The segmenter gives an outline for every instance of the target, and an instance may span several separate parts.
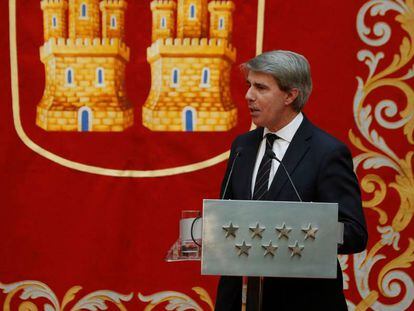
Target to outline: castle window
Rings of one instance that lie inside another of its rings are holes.
[[[85,106],[82,106],[78,111],[78,130],[81,131],[90,131],[92,128],[92,118],[93,116],[92,111],[89,107]]]
[[[52,28],[57,28],[58,27],[57,22],[57,17],[56,16],[52,16]]]
[[[71,68],[67,68],[65,73],[66,79],[66,85],[69,86],[73,86],[74,84],[74,70]]]
[[[166,27],[166,19],[165,17],[161,17],[160,23],[160,27],[161,29],[165,29]]]
[[[182,112],[182,122],[183,130],[186,131],[194,131],[196,126],[196,110],[192,107],[187,106],[187,107],[184,108]]]
[[[203,68],[201,76],[201,82],[200,87],[210,87],[210,69],[208,68]]]
[[[104,69],[100,67],[96,69],[96,86],[101,87],[105,85],[104,76]]]
[[[179,85],[179,70],[178,68],[174,68],[172,71],[171,80],[171,87],[178,87]]]
[[[225,22],[223,17],[220,17],[219,20],[218,26],[218,30],[223,30],[224,28]]]
[[[86,17],[87,19],[87,5],[84,3],[82,3],[80,7],[80,17],[85,19]]]
[[[112,29],[116,29],[117,27],[117,20],[115,15],[111,15],[110,22],[110,28]]]
[[[191,4],[189,7],[189,19],[196,19],[196,8],[195,4]]]

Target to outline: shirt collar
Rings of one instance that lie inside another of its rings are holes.
[[[264,136],[269,133],[275,134],[282,139],[288,142],[289,143],[291,142],[296,132],[303,120],[303,115],[300,111],[297,116],[289,123],[286,126],[275,132],[271,132],[268,128],[264,128],[263,136]]]

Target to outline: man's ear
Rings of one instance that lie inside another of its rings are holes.
[[[287,92],[286,93],[285,104],[288,105],[292,104],[298,96],[299,94],[299,89],[297,88],[293,88]]]

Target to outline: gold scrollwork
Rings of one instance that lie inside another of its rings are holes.
[[[385,297],[388,294],[384,292],[383,287],[382,285],[385,277],[389,271],[394,270],[400,268],[409,268],[414,260],[414,240],[410,238],[409,239],[409,245],[405,252],[404,252],[399,256],[396,258],[392,260],[387,264],[386,264],[380,272],[378,278],[378,286],[381,292]]]
[[[65,293],[61,306],[54,292],[44,283],[37,281],[28,280],[9,284],[0,283],[0,288],[6,296],[3,306],[4,311],[11,311],[11,301],[18,292],[22,292],[19,298],[24,301],[19,303],[18,310],[21,311],[35,311],[39,310],[38,306],[32,301],[28,299],[34,300],[38,298],[45,298],[48,302],[41,308],[46,311],[64,311],[66,306],[75,299],[75,295],[83,288],[79,286],[75,286],[69,289],[66,294]],[[116,306],[119,310],[123,311],[127,310],[123,304],[123,302],[127,302],[131,300],[134,294],[122,295],[113,291],[105,290],[93,292],[85,296],[76,302],[74,306],[69,309],[73,311],[89,310],[91,311],[100,310],[105,310],[108,308],[107,303],[109,302]]]
[[[374,193],[374,197],[369,200],[365,200],[362,205],[366,208],[369,208],[375,211],[379,214],[379,223],[383,225],[387,222],[388,218],[387,214],[382,208],[378,207],[385,198],[387,191],[385,182],[377,175],[370,174],[363,177],[361,181],[361,189],[367,193]]]
[[[19,306],[18,311],[38,311],[38,310],[37,306],[33,303],[28,301],[24,302],[22,302]]]
[[[41,309],[47,311],[64,311],[71,304],[70,311],[76,311],[87,310],[91,311],[104,310],[108,310],[108,303],[116,307],[117,310],[124,311],[128,311],[123,303],[132,301],[133,293],[124,295],[108,290],[100,290],[92,292],[75,301],[76,295],[83,288],[80,286],[73,286],[65,293],[61,304],[53,291],[45,284],[39,281],[27,280],[8,284],[4,284],[0,282],[0,289],[6,296],[4,300],[3,307],[3,311],[11,311],[11,303],[16,294],[21,292],[19,298],[22,300],[18,302],[18,311],[37,311]],[[174,291],[162,291],[151,295],[145,296],[139,293],[138,298],[143,302],[148,302],[144,310],[148,311],[152,310],[163,303],[167,303],[166,309],[171,310],[188,310],[203,311],[203,308],[192,298],[182,293]],[[200,287],[193,287],[192,290],[198,294],[198,298],[207,304],[211,311],[215,308],[211,298],[206,290]],[[41,307],[35,303],[37,298],[44,298],[47,302]]]
[[[404,151],[399,148],[393,150],[381,133],[401,129],[402,137],[406,139],[408,145],[414,145],[414,88],[408,80],[414,79],[414,0],[369,0],[361,8],[357,17],[357,30],[362,41],[371,47],[380,47],[386,45],[391,36],[391,26],[383,21],[374,24],[372,28],[365,25],[365,18],[368,14],[372,17],[383,16],[390,11],[397,12],[395,19],[407,35],[402,38],[398,53],[394,55],[390,63],[382,70],[378,70],[378,64],[386,58],[386,54],[383,50],[375,54],[369,50],[365,49],[358,52],[358,59],[368,65],[369,73],[365,80],[357,76],[358,86],[354,99],[354,116],[358,134],[351,129],[349,133],[349,139],[354,146],[362,152],[354,158],[355,168],[361,178],[361,189],[371,197],[363,202],[364,208],[375,211],[379,216],[377,230],[381,236],[369,251],[354,255],[354,269],[357,288],[362,299],[356,306],[350,301],[355,310],[364,310],[369,307],[374,310],[396,307],[400,310],[404,310],[412,305],[414,298],[414,282],[406,271],[414,260],[414,240],[402,234],[412,222],[414,211],[414,181],[412,164],[414,152],[409,150],[402,158],[399,154]],[[390,99],[383,99],[375,105],[368,104],[367,97],[379,89],[392,87],[404,94],[406,101],[404,107]],[[396,213],[385,200],[390,188],[394,189],[400,197]],[[394,174],[394,180],[387,184],[381,174],[381,168],[389,168]],[[379,271],[376,282],[378,289],[371,289],[369,280],[373,271]],[[409,242],[405,250],[397,253],[400,239]],[[385,302],[387,297],[398,297],[399,301],[393,304]],[[387,254],[380,252],[385,248],[392,248]],[[382,267],[372,270],[373,266],[382,263]],[[373,174],[367,170],[376,170],[378,174]],[[405,291],[401,290],[401,285],[405,286]]]
[[[171,291],[163,291],[151,295],[145,296],[138,292],[138,297],[141,301],[146,302],[150,302],[143,311],[151,311],[157,306],[163,303],[167,303],[166,310],[186,310],[203,311],[200,305],[193,299],[187,295],[179,292]],[[208,293],[203,288],[199,287],[193,287],[192,289],[198,294],[201,300],[205,302],[209,306],[211,310],[215,310],[214,309],[213,303]]]

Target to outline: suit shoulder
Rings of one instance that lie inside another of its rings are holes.
[[[319,148],[326,151],[331,151],[339,149],[346,149],[349,153],[349,149],[348,146],[337,138],[323,130],[315,126],[313,126],[313,133],[312,142]]]

